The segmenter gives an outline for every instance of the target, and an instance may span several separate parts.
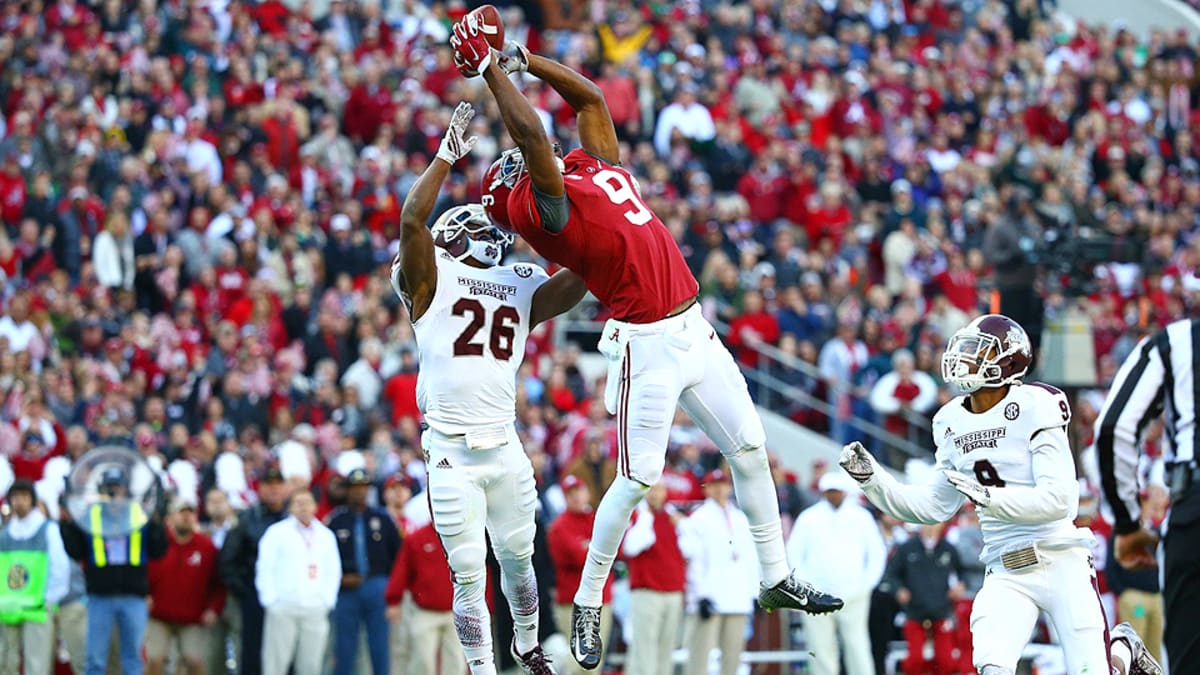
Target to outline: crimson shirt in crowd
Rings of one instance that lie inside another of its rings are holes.
[[[406,591],[412,592],[415,605],[428,611],[447,612],[452,610],[453,594],[451,572],[441,543],[432,524],[427,524],[404,538],[399,554],[394,562],[385,593],[386,602],[390,606],[400,605]]]
[[[627,558],[630,578],[630,589],[643,589],[664,593],[684,591],[686,582],[686,564],[679,546],[678,535],[675,525],[666,509],[651,513],[654,519],[655,543],[637,555]],[[631,524],[646,516],[645,512],[635,511]]]
[[[571,604],[579,586],[586,558],[595,516],[594,511],[580,512],[565,511],[550,526],[547,533],[547,543],[555,569],[556,581],[555,600],[556,604]],[[603,604],[611,603],[611,587],[613,578],[610,574],[603,590]]]
[[[150,616],[163,622],[177,624],[200,624],[204,612],[209,609],[219,615],[224,608],[225,592],[217,574],[218,550],[208,536],[199,532],[194,533],[188,543],[180,543],[171,528],[167,528],[169,543],[166,555],[159,559],[149,561],[147,570],[151,601]]]
[[[754,367],[758,364],[759,351],[757,345],[753,344],[745,339],[743,332],[747,329],[757,333],[762,342],[769,344],[773,344],[777,342],[780,336],[780,328],[774,314],[764,311],[741,315],[732,320],[730,324],[729,343],[730,347],[734,348],[738,361],[745,366]]]

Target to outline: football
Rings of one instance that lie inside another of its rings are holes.
[[[499,12],[492,4],[485,4],[472,11],[468,16],[474,16],[478,21],[481,29],[492,48],[498,50],[503,50],[505,39],[505,30]]]

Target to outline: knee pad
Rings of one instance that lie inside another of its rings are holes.
[[[639,481],[621,476],[617,476],[604,495],[603,500],[613,499],[624,505],[628,506],[632,509],[641,501],[649,490],[650,486]]]
[[[725,456],[734,475],[746,475],[764,471],[769,473],[770,469],[767,455],[764,445],[744,445],[733,453]]]
[[[538,502],[537,488],[532,466],[527,460],[508,477],[510,488],[506,494],[491,494],[490,500],[499,497],[500,501],[511,504],[515,512],[506,513],[507,522],[493,522],[489,524],[488,531],[498,560],[529,559],[532,555],[536,525],[534,517]]]
[[[466,495],[462,487],[455,484],[430,484],[429,491],[432,521],[441,541],[456,584],[471,584],[483,579],[486,560],[486,545],[481,526],[478,532],[473,531]]]
[[[978,668],[979,675],[1014,675],[1012,670],[994,665],[984,665]]]

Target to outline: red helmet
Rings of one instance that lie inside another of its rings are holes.
[[[496,225],[507,232],[512,232],[507,209],[509,195],[519,179],[526,171],[524,159],[520,149],[513,148],[503,152],[485,173],[482,179],[482,193],[481,202],[487,214]]]
[[[1003,315],[989,314],[977,318],[951,337],[942,359],[942,374],[944,379],[968,393],[983,388],[996,388],[1017,382],[1027,373],[1032,361],[1032,349],[1030,340],[1025,330],[1013,320]]]

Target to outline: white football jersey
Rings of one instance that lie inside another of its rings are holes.
[[[515,384],[517,371],[523,359],[530,328],[532,301],[535,291],[550,278],[541,267],[525,263],[487,268],[477,268],[457,261],[444,251],[436,249],[437,286],[429,308],[413,325],[419,352],[417,395],[418,405],[430,427],[447,434],[462,434],[467,428],[508,423],[515,419]]]
[[[983,540],[982,561],[993,562],[1006,552],[1033,544],[1052,549],[1079,545],[1090,546],[1094,536],[1085,528],[1078,528],[1073,524],[1078,508],[1078,482],[1066,430],[1072,414],[1066,396],[1056,388],[1039,383],[1013,384],[1005,398],[986,412],[977,414],[968,409],[966,396],[957,397],[942,407],[932,421],[936,465],[929,484],[922,486],[902,485],[882,471],[863,489],[874,504],[898,518],[912,522],[936,522],[951,519],[966,499],[945,479],[942,470],[951,469],[966,474],[990,489],[991,505],[977,509]]]

